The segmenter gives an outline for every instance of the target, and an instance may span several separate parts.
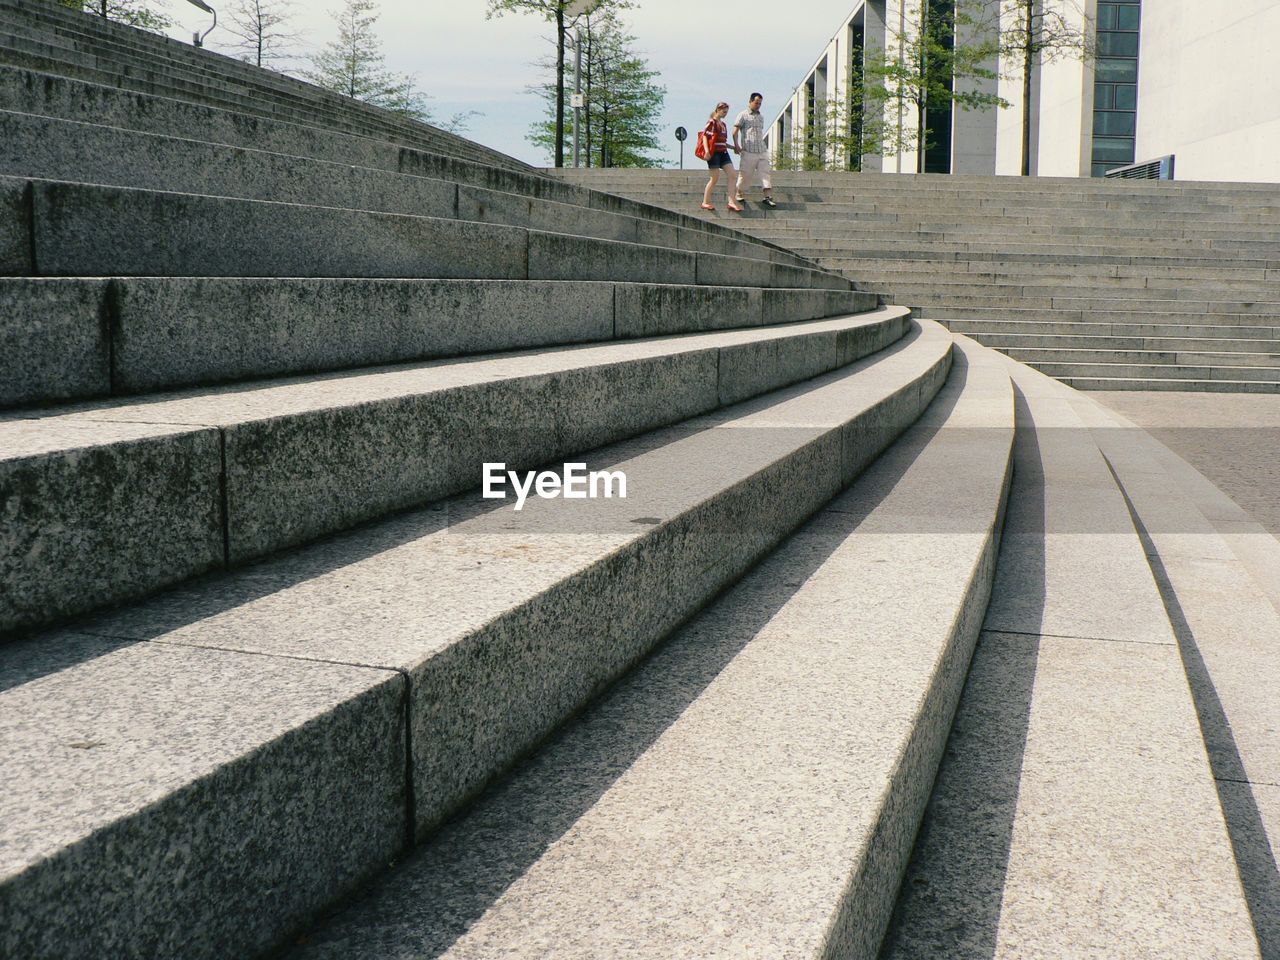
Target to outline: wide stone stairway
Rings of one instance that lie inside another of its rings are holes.
[[[714,214],[699,210],[706,171],[635,171],[594,169],[561,172],[572,182],[696,214],[787,246],[856,281],[858,289],[879,293],[886,303],[902,304],[1077,388],[1280,392],[1280,239],[1274,227],[1280,210],[1280,185],[967,176],[775,172],[776,209],[764,208],[755,185],[742,215],[726,210],[718,187]]]
[[[0,1],[0,890],[0,958],[305,958],[1280,957],[1280,883],[1271,839],[1280,835],[1280,544],[1168,449],[1084,395],[779,245],[686,214],[562,182],[474,144],[229,60],[36,0]]]

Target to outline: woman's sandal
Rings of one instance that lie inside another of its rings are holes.
[[[717,209],[713,205],[706,203],[701,204],[701,208],[705,210],[714,210]]]
[[[730,210],[738,212],[742,212],[744,208],[734,203],[730,202],[727,205]]]

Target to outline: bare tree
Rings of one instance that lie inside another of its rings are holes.
[[[239,54],[241,58],[260,67],[294,56],[300,35],[286,26],[294,13],[294,0],[234,0],[227,11],[227,31],[238,39],[227,46]]]

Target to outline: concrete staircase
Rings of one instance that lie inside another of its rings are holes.
[[[707,217],[785,245],[839,271],[889,303],[904,304],[1071,385],[1084,389],[1149,389],[1277,392],[1280,380],[1280,244],[1271,225],[1280,206],[1280,188],[1270,185],[1149,182],[782,172],[775,176],[778,207],[772,210],[750,201],[744,214],[698,210],[706,175],[700,171],[643,171],[581,170],[562,173],[566,180]]]
[[[1271,957],[1280,946],[1280,888],[1268,839],[1280,831],[1275,683],[1280,676],[1279,545],[1165,449],[1081,395],[774,244],[701,220],[457,152],[232,110],[191,97],[122,91],[67,70],[48,75],[0,57],[0,365],[0,956],[25,958],[530,957],[1063,956],[1063,943],[1096,956]],[[57,48],[61,26],[53,15],[31,38]]]

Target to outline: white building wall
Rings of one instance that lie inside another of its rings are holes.
[[[1280,69],[1277,65],[1277,48],[1280,43],[1280,3],[1275,0],[1223,0],[1210,8],[1200,0],[1143,0],[1139,59],[1136,158],[1139,162],[1174,153],[1175,175],[1178,180],[1208,180],[1280,182]]]
[[[994,107],[989,109],[966,111],[955,104],[952,117],[952,172],[964,174],[993,174],[995,170],[999,109]],[[994,39],[997,25],[982,15],[991,7],[990,0],[960,0],[958,7],[973,14],[973,23],[966,23],[963,17],[959,18],[956,29],[957,43],[975,45],[985,40]],[[956,83],[957,92],[999,93],[997,80],[962,80]],[[993,61],[987,67],[996,72],[999,65]]]
[[[1175,154],[1177,179],[1280,182],[1280,67],[1276,66],[1276,48],[1280,38],[1280,0],[1225,0],[1209,6],[1202,0],[1143,0],[1138,71],[1136,161]],[[1093,68],[1085,59],[1073,57],[1038,64],[1033,71],[1031,173],[1043,176],[1089,176],[1093,124]],[[1003,64],[997,90],[1010,104],[1009,108],[966,112],[957,108],[953,116],[953,172],[1019,174],[1022,165],[1022,82],[1020,65]],[[910,26],[905,15],[913,0],[854,0],[850,16],[804,76],[808,78],[825,62],[828,95],[841,97],[849,59],[848,22],[863,18],[867,45],[888,40]],[[881,158],[864,158],[863,168],[912,173],[917,168],[914,150]],[[1080,26],[1095,24],[1097,0],[1043,0],[1069,13]],[[796,137],[802,137],[807,106],[806,85],[800,84],[789,103]],[[915,111],[908,105],[900,119],[892,103],[885,121],[914,130]],[[775,120],[771,142],[776,148],[782,126]],[[960,0],[964,3],[987,4],[994,0]]]

